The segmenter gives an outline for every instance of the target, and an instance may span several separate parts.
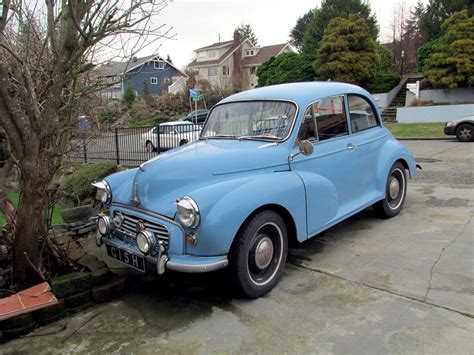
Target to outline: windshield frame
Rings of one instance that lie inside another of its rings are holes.
[[[292,104],[296,107],[295,113],[289,130],[287,136],[282,138],[278,140],[271,138],[267,138],[264,136],[251,138],[247,136],[240,136],[243,137],[248,137],[245,139],[239,139],[239,136],[232,139],[239,140],[250,140],[270,142],[277,143],[282,143],[286,141],[290,138],[293,133],[299,113],[299,106],[297,102],[289,99],[263,98],[255,98],[253,99],[243,99],[228,101],[216,104],[217,105],[213,106],[209,112],[200,134],[199,139],[200,140],[212,139],[212,137],[203,137],[202,135],[209,123],[209,118],[212,114],[215,108],[225,105],[237,103],[254,102],[280,102]],[[230,139],[228,138],[221,138],[224,139]],[[213,139],[219,139],[218,137]]]

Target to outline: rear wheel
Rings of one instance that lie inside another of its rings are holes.
[[[155,152],[155,148],[152,142],[148,141],[146,143],[146,151],[150,153],[153,152]]]
[[[229,256],[230,262],[230,267],[236,287],[243,295],[253,298],[259,297],[270,291],[278,282],[282,275],[286,261],[288,246],[286,225],[282,218],[275,211],[263,211],[252,217],[243,227],[237,236]]]
[[[374,209],[379,216],[383,218],[390,218],[398,215],[403,207],[406,195],[407,187],[407,178],[405,168],[400,162],[396,162],[392,167],[388,175],[386,185],[385,198],[373,205]]]
[[[464,142],[470,142],[474,141],[474,126],[470,124],[461,124],[456,130],[456,136],[459,141]]]

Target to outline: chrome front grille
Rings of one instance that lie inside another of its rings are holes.
[[[136,239],[137,229],[137,223],[142,222],[146,229],[154,233],[156,238],[160,241],[160,240],[168,247],[169,235],[169,231],[167,227],[159,223],[158,223],[120,212],[123,216],[123,220],[121,225],[118,229],[119,232],[121,232],[134,239]]]

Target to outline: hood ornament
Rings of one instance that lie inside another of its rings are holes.
[[[137,206],[141,203],[140,202],[137,195],[137,191],[138,185],[137,187],[137,182],[134,182],[132,190],[132,194],[131,201],[132,205]]]

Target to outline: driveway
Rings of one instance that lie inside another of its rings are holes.
[[[417,178],[411,181],[404,210],[398,217],[387,220],[377,219],[369,209],[338,225],[316,238],[292,248],[283,279],[271,293],[257,300],[232,298],[225,272],[203,275],[168,274],[160,279],[131,277],[130,292],[116,301],[91,308],[87,311],[39,329],[27,337],[13,341],[0,347],[1,352],[22,351],[40,353],[86,352],[99,353],[107,352],[142,353],[158,352],[171,353],[205,353],[214,352],[371,354],[376,353],[472,353],[474,346],[474,235],[473,225],[474,193],[473,187],[474,144],[464,144],[453,141],[405,141],[423,167]]]

